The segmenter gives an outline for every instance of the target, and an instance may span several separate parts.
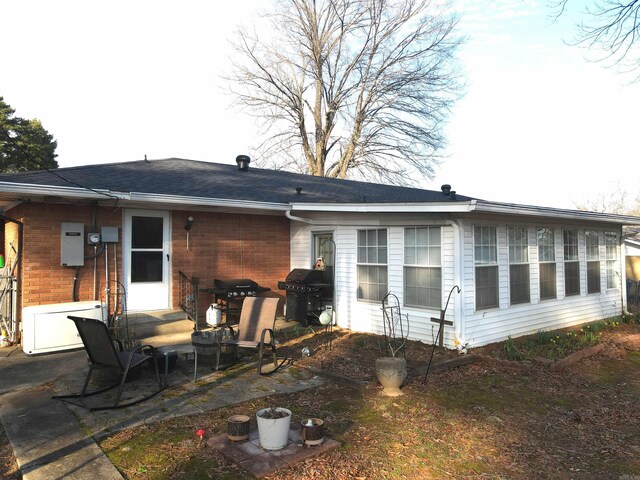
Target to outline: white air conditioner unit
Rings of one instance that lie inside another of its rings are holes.
[[[68,315],[97,319],[106,322],[107,318],[106,304],[99,301],[83,301],[55,304],[23,307],[22,316],[22,341],[23,351],[27,354],[35,354],[61,351],[80,348],[84,346],[73,321],[67,318]]]

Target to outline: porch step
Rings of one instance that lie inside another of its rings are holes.
[[[193,331],[193,323],[182,310],[162,310],[160,311],[136,312],[127,313],[130,336],[134,338],[144,338],[162,335],[168,335],[185,333],[189,333]],[[123,314],[121,321],[121,327],[125,327],[125,319]]]

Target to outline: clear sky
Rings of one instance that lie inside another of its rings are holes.
[[[113,0],[105,3],[82,0],[0,0],[3,47],[0,69],[0,94],[21,118],[38,118],[58,142],[59,167],[159,158],[178,157],[232,164],[237,154],[251,154],[258,141],[258,132],[251,118],[230,108],[231,98],[224,94],[221,74],[230,51],[227,41],[238,24],[248,22],[265,0],[214,2],[210,0]],[[504,202],[570,208],[589,199],[621,189],[636,195],[640,178],[636,116],[640,110],[640,84],[629,84],[630,79],[585,60],[583,49],[567,45],[586,0],[570,0],[568,13],[558,22],[552,22],[547,0],[455,0],[455,6],[461,15],[460,32],[468,38],[458,58],[467,84],[465,97],[455,105],[446,129],[449,142],[446,158],[432,181],[425,181],[421,187],[438,190],[441,184],[448,183],[460,194]]]

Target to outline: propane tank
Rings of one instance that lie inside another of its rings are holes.
[[[221,321],[221,310],[219,304],[211,304],[206,312],[206,323],[214,327],[220,325]]]

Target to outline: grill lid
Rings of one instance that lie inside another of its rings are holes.
[[[302,269],[298,268],[291,271],[286,278],[286,282],[292,283],[313,284],[323,284],[323,270]]]
[[[253,280],[244,278],[238,279],[214,279],[214,288],[224,290],[233,290],[254,289],[254,290],[258,288],[258,284]]]

